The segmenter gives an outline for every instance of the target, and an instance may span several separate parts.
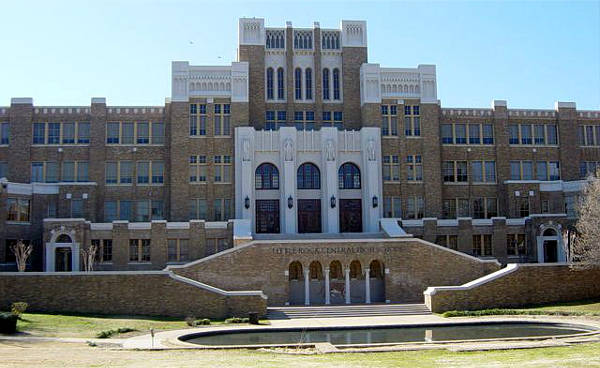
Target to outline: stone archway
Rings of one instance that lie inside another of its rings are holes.
[[[290,263],[288,271],[289,289],[289,305],[297,305],[304,304],[305,300],[304,287],[304,274],[302,264],[298,261],[294,261]]]
[[[369,266],[369,276],[370,298],[370,302],[377,303],[381,303],[385,302],[385,283],[384,266],[382,262],[378,260],[372,260]]]
[[[539,234],[537,237],[537,255],[538,263],[547,263],[566,262],[566,255],[564,249],[564,245],[562,236],[560,236],[562,230],[560,224],[554,224],[551,223],[547,224],[542,224],[539,229]]]
[[[349,264],[350,291],[350,303],[366,303],[366,292],[364,275],[361,264],[359,260],[354,260]]]
[[[79,265],[80,258],[79,256],[80,244],[74,241],[74,231],[68,232],[63,229],[53,232],[50,242],[47,242],[45,246],[45,272],[63,272],[78,271],[80,270]]]
[[[310,298],[309,302],[311,305],[316,304],[325,304],[325,287],[324,283],[323,270],[320,261],[312,261],[309,266],[309,275],[310,285],[309,292]]]

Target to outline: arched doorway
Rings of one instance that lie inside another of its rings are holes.
[[[280,217],[279,200],[277,199],[279,191],[279,172],[277,167],[270,163],[263,163],[256,168],[255,173],[255,191],[256,195],[255,218],[255,229],[256,233],[280,233]]]
[[[566,262],[566,255],[563,246],[563,238],[559,235],[561,232],[561,228],[560,224],[541,225],[539,235],[537,238],[537,247],[538,263],[547,263]]]
[[[362,205],[360,189],[361,189],[361,175],[360,170],[357,165],[351,162],[346,162],[339,167],[338,174],[338,187],[340,191],[339,210],[340,232],[362,232]]]
[[[322,231],[321,220],[321,205],[320,194],[317,194],[321,187],[320,176],[320,172],[317,166],[313,163],[307,162],[299,166],[297,172],[297,188],[302,196],[297,202],[298,208],[297,212],[298,220],[298,233],[319,233]]]
[[[305,299],[304,296],[304,281],[303,268],[301,262],[295,261],[290,263],[288,272],[289,284],[289,305],[297,305],[304,304]]]
[[[317,261],[312,261],[309,266],[310,290],[310,304],[325,304],[325,288],[324,281],[323,272],[321,264]]]
[[[345,304],[345,281],[341,263],[340,261],[335,260],[330,263],[329,268],[330,290],[330,304]]]
[[[550,239],[546,240],[546,238],[543,242],[544,259],[544,263],[553,263],[558,261],[558,240]],[[557,237],[557,232],[553,229],[546,229],[543,234],[543,238]]]
[[[74,241],[73,236],[74,232],[68,233],[62,230],[56,232],[45,246],[46,247],[45,252],[46,253],[45,268],[46,272],[62,272],[79,271],[79,262],[80,258],[79,251],[79,244]]]
[[[349,270],[350,276],[350,303],[365,303],[365,284],[364,277],[361,264],[359,260],[353,260],[350,264]]]
[[[385,285],[384,268],[383,263],[377,260],[372,260],[369,266],[370,290],[370,297],[372,303],[381,303],[385,302]]]

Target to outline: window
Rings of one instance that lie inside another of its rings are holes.
[[[277,168],[273,164],[269,163],[264,163],[257,167],[255,174],[255,189],[260,190],[279,189],[279,173]]]
[[[294,114],[295,125],[297,130],[314,130],[314,111],[296,111]]]
[[[58,182],[59,174],[58,163],[53,161],[49,161],[45,162],[31,162],[31,182],[39,182],[54,183]]]
[[[161,184],[161,186],[164,182],[164,162],[162,161],[150,161],[152,176],[152,184]]]
[[[542,200],[541,203],[541,212],[545,214],[550,212],[550,209],[549,200]]]
[[[423,218],[424,214],[424,201],[423,197],[417,196],[409,196],[406,201],[406,219],[419,219]]]
[[[107,125],[107,139],[106,143],[109,144],[119,144],[119,134],[120,124],[117,122],[108,122]]]
[[[387,182],[396,182],[400,181],[400,170],[399,157],[396,155],[387,155],[383,157],[383,180]]]
[[[495,172],[495,161],[471,161],[471,174],[473,183],[495,183],[496,179]]]
[[[468,180],[467,161],[444,161],[442,164],[442,174],[444,182],[448,183],[455,182],[459,183],[461,182],[466,183]]]
[[[591,175],[596,176],[597,174],[597,170],[600,169],[600,162],[598,161],[581,161],[580,164],[580,178],[584,179]],[[0,177],[2,177],[1,173]]]
[[[106,144],[122,144],[127,145],[136,144],[140,145],[155,144],[164,144],[164,124],[161,122],[153,122],[141,121],[139,122],[108,122],[106,130]],[[193,127],[190,126],[190,133]],[[189,124],[192,124],[191,119]]]
[[[511,173],[511,180],[533,180],[533,161],[510,161]]]
[[[519,198],[515,198],[515,208],[514,217],[521,218],[528,217],[530,214],[530,204],[529,197],[522,198],[518,197]]]
[[[134,221],[132,206],[132,202],[128,200],[120,200],[122,201],[118,201],[119,214],[118,219],[121,220]]]
[[[222,199],[218,198],[214,200],[213,210],[214,214],[214,221],[226,221],[231,218],[231,214],[232,200],[230,199]]]
[[[69,123],[63,123],[62,126],[62,144],[74,144],[75,142],[75,123],[71,122]]]
[[[388,197],[386,196],[383,203],[384,207],[383,209],[384,213],[384,217],[389,218],[402,218],[401,197]]]
[[[349,162],[342,164],[338,172],[338,177],[339,189],[361,189],[361,180],[360,171],[358,167],[354,164]]]
[[[493,125],[491,124],[483,124],[483,134],[482,132],[483,138],[483,144],[493,144],[494,142],[494,138]]]
[[[88,122],[81,122],[77,123],[77,143],[80,144],[89,144],[90,142],[90,123]]]
[[[7,162],[1,161],[0,162],[0,178],[4,178],[8,177],[8,166]]]
[[[138,161],[137,164],[137,184],[140,185],[144,185],[149,184],[150,180],[150,162],[146,161]]]
[[[266,48],[269,49],[280,49],[285,47],[285,35],[284,30],[267,30],[266,33]]]
[[[475,256],[492,256],[492,234],[479,234],[477,235],[473,235],[473,249],[472,254]]]
[[[207,167],[206,156],[202,155],[196,155],[190,156],[189,163],[189,177],[190,183],[205,183],[207,180]]]
[[[103,263],[107,263],[112,262],[112,239],[92,239],[91,244],[96,246],[97,250],[96,257],[96,261]]]
[[[444,199],[442,205],[442,217],[446,219],[451,219],[461,217],[469,217],[469,200],[465,198],[456,198],[451,199]]]
[[[281,67],[277,69],[277,86],[278,84],[277,91],[277,96],[278,100],[284,100],[285,98],[285,89],[284,71]]]
[[[84,203],[82,199],[71,199],[71,218],[81,218],[85,217],[84,214],[83,203]]]
[[[339,111],[323,111],[322,116],[323,127],[324,126],[331,126],[335,127],[339,130],[343,130],[343,112]]]
[[[138,122],[137,125],[137,141],[136,139],[137,144],[149,144],[150,142],[150,138],[149,123],[147,122]]]
[[[190,104],[190,136],[206,136],[206,118],[207,120],[206,111],[206,104]]]
[[[118,219],[118,202],[116,201],[105,201],[104,206],[104,221],[107,222],[111,222]]]
[[[84,161],[63,161],[62,166],[62,171],[61,180],[64,182],[88,182],[88,162]]]
[[[10,130],[10,124],[6,122],[2,123],[0,123],[0,145],[7,145],[9,144]]]
[[[442,144],[463,144],[478,145],[483,144],[488,145],[494,143],[493,124],[460,124],[441,124],[441,134]]]
[[[33,128],[33,144],[45,144],[45,132],[46,124],[44,123],[34,123]]]
[[[339,69],[335,68],[334,70],[333,68],[333,99],[336,100],[340,100],[340,74]]]
[[[161,122],[156,122],[152,124],[152,144],[164,144],[164,124]]]
[[[475,198],[472,200],[473,208],[473,218],[478,219],[489,219],[497,216],[497,198]]]
[[[322,44],[321,48],[324,49],[339,49],[340,47],[340,36],[339,32],[323,31],[322,32]]]
[[[294,33],[294,49],[312,49],[312,31],[295,30]]]
[[[305,99],[307,100],[311,100],[313,99],[312,90],[312,69],[308,67],[305,71]]]
[[[441,134],[442,144],[453,144],[454,140],[453,139],[453,125],[451,124],[441,124]]]
[[[214,182],[221,183],[231,183],[231,156],[225,155],[227,156],[214,156],[214,169],[215,171]]]
[[[397,117],[397,105],[381,105],[382,124],[381,127],[382,136],[398,136]]]
[[[30,222],[30,200],[21,198],[6,198],[7,208],[7,221],[18,222]]]
[[[33,123],[33,144],[44,144],[55,145],[62,144],[66,145],[75,144],[89,144],[90,134],[90,129],[89,122],[61,122],[43,123]],[[0,144],[8,144],[9,134],[9,128],[8,123],[2,123],[1,138]]]
[[[304,163],[298,168],[297,173],[297,189],[320,189],[320,172],[316,165],[309,163]]]
[[[133,161],[118,161],[114,162],[105,162],[105,184],[119,184],[128,185],[132,183],[133,179]]]
[[[526,255],[527,251],[525,234],[507,234],[507,256],[517,256]]]
[[[190,212],[190,218],[193,219],[201,219],[208,220],[208,216],[207,203],[206,199],[192,199],[191,201]]]
[[[230,104],[214,104],[214,117],[213,115],[214,122],[214,136],[230,136]]]
[[[435,243],[437,244],[450,249],[457,250],[458,248],[458,236],[456,235],[437,235]]]
[[[302,72],[300,68],[296,68],[295,71],[294,77],[295,89],[295,99],[297,100],[301,100],[302,98]]]
[[[324,70],[323,68],[323,79],[322,77],[323,83],[323,100],[330,100],[330,78],[329,69],[325,68]]]
[[[60,123],[48,123],[47,134],[47,144],[59,144],[60,142]]]
[[[455,143],[458,144],[465,144],[467,143],[466,132],[466,125],[464,124],[456,124],[454,125],[455,133]]]
[[[188,251],[188,239],[168,239],[167,244],[168,242],[168,262],[180,262],[189,260]]]
[[[229,245],[227,239],[221,238],[207,238],[206,241],[205,256],[208,256],[225,250],[229,248]]]
[[[285,126],[287,119],[287,111],[266,111],[266,117],[265,130],[278,130],[280,126]]]
[[[266,73],[267,93],[267,99],[269,100],[273,100],[274,98],[274,72],[273,68],[268,68]]]
[[[420,136],[421,131],[420,126],[420,107],[417,105],[413,106],[405,105],[404,108],[404,122],[405,136],[409,137],[410,136]]]
[[[131,161],[119,161],[119,184],[132,184],[133,180],[133,162]]]
[[[406,157],[407,169],[407,181],[416,181],[418,182],[423,180],[423,169],[421,155],[410,155]]]
[[[469,135],[469,144],[481,144],[480,127],[480,125],[476,124],[470,124],[468,125]]]
[[[558,145],[558,137],[557,126],[554,124],[511,124],[509,127],[509,144],[514,145]]]
[[[135,218],[136,222],[149,222],[150,220],[150,204],[148,200],[139,200],[141,201],[136,201],[136,216]]]
[[[129,256],[129,262],[150,262],[151,246],[151,239],[130,239]]]

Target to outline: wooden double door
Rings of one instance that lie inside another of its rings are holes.
[[[362,206],[361,199],[339,199],[339,212],[340,228],[340,232],[362,232]]]
[[[256,233],[280,233],[280,217],[279,200],[256,200]]]
[[[321,217],[321,199],[300,199],[297,201],[298,211],[298,233],[318,233],[322,232]]]

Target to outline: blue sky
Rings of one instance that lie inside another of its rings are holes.
[[[578,109],[600,109],[600,2],[443,2],[359,1],[246,2],[162,0],[115,1],[3,1],[0,27],[2,54],[0,58],[0,105],[10,105],[10,97],[33,97],[35,105],[89,105],[92,96],[106,97],[109,105],[161,105],[170,94],[170,61],[187,59],[193,64],[226,64],[236,59],[237,19],[244,16],[265,17],[267,26],[280,27],[288,20],[298,27],[312,27],[313,21],[319,21],[322,28],[338,27],[340,19],[363,19],[367,21],[369,61],[391,67],[409,67],[429,63],[437,64],[438,95],[444,107],[488,107],[492,99],[506,99],[510,108],[553,108],[554,101],[576,101]]]

